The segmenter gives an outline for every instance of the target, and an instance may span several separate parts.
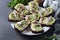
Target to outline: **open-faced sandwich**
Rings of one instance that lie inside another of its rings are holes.
[[[24,19],[25,18],[21,15],[20,14],[20,13],[14,10],[14,11],[9,14],[8,20],[14,22],[20,21]]]
[[[15,9],[16,10],[21,13],[22,11],[26,10],[26,7],[22,4],[18,4],[14,7]]]
[[[30,1],[32,2],[29,2],[29,6],[31,14],[32,13],[37,13],[39,9],[38,4],[38,3],[34,1]]]
[[[41,23],[41,24],[49,26],[54,24],[56,20],[55,19],[54,17],[50,16],[48,17],[40,18],[39,23]]]
[[[30,15],[30,14],[29,10],[25,10],[21,13],[22,15],[23,16]]]
[[[41,9],[39,12],[38,12],[41,18],[42,17],[48,16],[53,13],[53,9],[50,7],[46,8]]]
[[[26,18],[26,22],[27,21],[39,20],[40,16],[37,14],[33,14],[31,15],[26,15],[25,20]]]
[[[41,25],[42,24],[40,24],[36,21],[32,21],[31,25],[31,29],[33,33],[43,33],[44,31]]]
[[[27,20],[23,20],[21,21],[16,23],[15,25],[15,29],[19,30],[21,32],[25,30],[25,29],[29,27],[30,22],[25,21]]]

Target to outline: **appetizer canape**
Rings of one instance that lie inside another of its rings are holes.
[[[43,17],[51,15],[53,13],[53,9],[50,7],[46,8],[41,9],[39,12],[38,12],[41,17]]]
[[[37,14],[33,14],[31,15],[26,15],[25,19],[28,21],[39,20],[40,16]]]
[[[28,25],[31,23],[26,21],[27,20],[23,20],[21,21],[16,23],[14,27],[16,29],[20,31],[21,32],[25,30],[25,29],[29,27]]]
[[[41,23],[41,24],[49,26],[54,24],[56,20],[55,19],[54,17],[50,16],[48,17],[40,18],[39,23]]]
[[[15,9],[15,10],[21,13],[22,11],[26,10],[26,7],[22,4],[18,4],[14,7]]]
[[[20,16],[20,12],[19,14],[18,12],[14,10],[14,11],[9,14],[8,20],[11,21],[16,22],[21,20],[25,18],[21,15]]]
[[[29,15],[30,14],[29,10],[24,10],[21,14],[24,16]]]
[[[31,29],[33,33],[43,33],[44,31],[41,25],[36,21],[35,21],[31,23]]]
[[[31,21],[36,20],[37,20],[41,17],[37,14],[33,14],[29,17],[31,17]]]
[[[49,14],[53,13],[53,9],[51,7],[47,7],[46,10],[47,10]]]
[[[37,13],[39,9],[38,4],[38,3],[34,1],[30,1],[32,2],[29,2],[29,6],[31,14],[32,13]]]

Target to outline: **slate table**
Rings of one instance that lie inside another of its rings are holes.
[[[11,13],[11,10],[8,6],[7,8],[7,3],[11,0],[0,0],[0,40],[34,40],[34,39],[27,37],[24,36],[18,33],[14,30],[13,29],[8,21],[8,15],[10,11]],[[60,31],[58,31],[55,33],[59,33]],[[60,29],[59,26],[58,28]],[[59,24],[58,23],[58,25],[59,25]],[[57,30],[58,30],[58,29],[57,28]],[[36,38],[36,40],[37,40],[37,39]]]

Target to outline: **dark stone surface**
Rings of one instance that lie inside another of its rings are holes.
[[[9,0],[0,0],[0,40],[37,40],[37,38],[34,38],[22,35],[18,33],[11,27],[9,22],[8,21],[8,16],[9,12],[13,11],[11,9],[7,7],[7,2],[8,4]],[[38,39],[40,40],[40,38]],[[38,37],[39,37],[39,36],[38,35]]]

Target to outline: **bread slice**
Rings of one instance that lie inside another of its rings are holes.
[[[39,9],[38,4],[38,3],[34,1],[30,1],[32,2],[29,2],[29,6],[31,14],[32,13],[37,13]]]
[[[10,13],[8,19],[10,22],[15,22],[23,20],[25,18],[21,15],[19,15],[21,14],[16,11],[14,11]]]
[[[30,22],[28,22],[24,20],[21,21],[16,23],[15,25],[15,29],[19,30],[21,32],[25,30],[25,29],[29,27]]]
[[[40,24],[50,26],[54,24],[56,20],[55,19],[54,17],[50,16],[48,17],[40,18],[39,22]]]
[[[43,33],[44,31],[41,25],[41,23],[40,25],[37,21],[33,21],[31,24],[31,29],[33,33]]]
[[[13,8],[16,10],[21,13],[23,11],[27,9],[23,4],[18,4]]]
[[[46,7],[48,8],[43,8],[38,12],[41,18],[42,17],[47,17],[53,14],[53,9],[50,7]]]

